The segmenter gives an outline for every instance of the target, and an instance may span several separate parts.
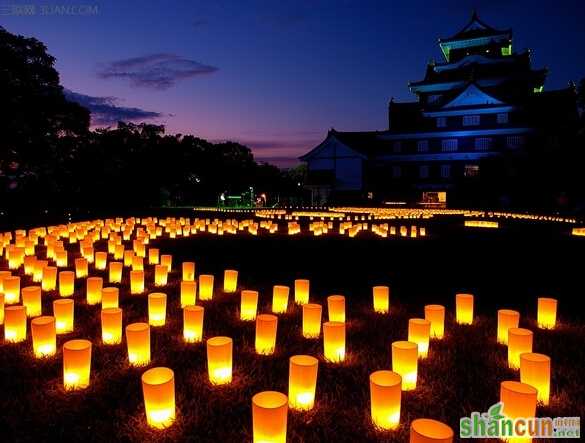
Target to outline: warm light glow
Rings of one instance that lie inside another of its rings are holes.
[[[272,391],[264,391],[253,396],[252,401],[253,431],[253,443],[286,443],[288,404],[288,397],[280,392]]]
[[[556,324],[557,304],[557,300],[552,298],[538,298],[537,323],[539,328],[550,329],[554,329]]]
[[[193,282],[195,279],[195,263],[193,262],[183,262],[182,265],[182,280],[188,282]]]
[[[277,331],[278,317],[270,314],[262,314],[257,316],[256,321],[255,349],[257,354],[266,355],[273,355],[276,344]]]
[[[102,309],[115,308],[119,308],[119,289],[116,287],[106,287],[102,289],[101,301]]]
[[[417,381],[418,355],[418,346],[416,343],[407,341],[397,341],[392,343],[392,370],[402,377],[402,391],[415,390]]]
[[[122,262],[110,262],[109,265],[109,282],[112,283],[121,283],[122,278],[123,264]]]
[[[549,405],[550,387],[551,359],[545,355],[537,353],[524,353],[520,355],[520,382],[533,386],[537,389],[537,397],[538,401],[545,405]]]
[[[55,318],[56,330],[57,334],[62,334],[72,332],[74,328],[74,299],[59,299],[53,301],[53,315]]]
[[[149,263],[150,265],[154,265],[159,264],[159,249],[155,248],[150,248],[148,251],[148,257]]]
[[[73,295],[74,291],[74,285],[75,275],[73,271],[60,271],[58,275],[59,279],[59,293],[61,297],[69,297]]]
[[[456,294],[456,320],[458,324],[469,325],[473,324],[474,306],[474,298],[472,294]]]
[[[171,369],[164,367],[158,367],[147,370],[141,377],[146,416],[148,425],[157,429],[163,429],[169,427],[175,421],[175,396],[174,373]]]
[[[122,339],[122,309],[115,307],[101,309],[102,342],[105,344],[110,345],[120,344]]]
[[[37,317],[31,320],[31,331],[34,356],[40,358],[52,356],[56,353],[56,336],[55,321],[54,317],[48,316],[40,316],[42,317]]]
[[[345,343],[346,339],[345,334],[345,323],[339,322],[325,322],[323,325],[323,333],[324,355],[326,360],[332,363],[338,363],[345,360]]]
[[[57,273],[57,268],[52,266],[44,266],[42,273],[42,291],[53,291],[56,289]]]
[[[4,309],[4,336],[5,342],[16,343],[26,340],[27,332],[27,325],[26,308],[20,304],[15,306],[6,306]]]
[[[95,257],[94,264],[96,270],[105,270],[107,265],[107,252],[100,251],[95,253]]]
[[[130,273],[130,290],[131,294],[142,294],[144,291],[144,271],[140,270],[131,270]]]
[[[237,288],[238,272],[237,270],[225,270],[224,273],[224,292],[228,293],[232,293],[236,291]]]
[[[165,254],[160,257],[160,264],[166,266],[168,272],[171,272],[172,268],[172,255],[168,254]]]
[[[154,266],[154,280],[155,286],[162,287],[160,286],[165,286],[167,285],[168,275],[168,270],[166,266],[161,264],[159,264]]]
[[[523,353],[528,353],[532,352],[533,338],[533,334],[530,330],[522,328],[508,328],[508,364],[511,369],[518,369],[520,366],[520,355]]]
[[[65,342],[63,346],[63,373],[64,389],[71,390],[83,389],[89,386],[90,380],[92,343],[87,340],[76,339]]]
[[[103,280],[101,277],[88,277],[86,281],[86,297],[88,305],[95,305],[101,303]]]
[[[309,302],[309,292],[310,284],[309,280],[305,279],[297,279],[294,281],[295,295],[295,304],[303,305]]]
[[[0,325],[3,325],[4,323],[4,310],[5,306],[4,295],[1,291],[0,293]]]
[[[33,273],[33,282],[37,283],[41,283],[43,279],[43,272],[44,268],[48,265],[48,261],[46,260],[36,260]]]
[[[430,322],[430,330],[431,338],[440,339],[444,338],[444,329],[445,311],[445,307],[441,305],[426,305],[424,309],[425,311],[425,319]]]
[[[203,274],[199,276],[199,300],[211,300],[213,296],[214,288],[214,275],[209,275]]]
[[[20,302],[20,276],[7,276],[3,278],[3,283],[5,299],[5,304],[15,304]]]
[[[503,414],[508,418],[528,418],[535,417],[536,413],[537,397],[537,389],[530,385],[515,381],[503,381],[500,385],[500,401],[504,403],[503,410]],[[506,440],[510,443],[530,442],[533,440],[529,437],[517,437]]]
[[[389,430],[397,428],[400,422],[401,400],[401,387],[402,379],[400,375],[394,372],[386,370],[382,370],[371,373],[370,377],[370,393],[371,413],[372,421],[376,427],[385,430]]]
[[[22,303],[26,308],[26,312],[28,317],[36,317],[41,315],[42,311],[41,290],[41,286],[29,286],[22,289],[21,293],[22,295]]]
[[[232,363],[233,343],[232,339],[228,337],[219,336],[207,339],[207,351],[208,373],[210,382],[215,385],[218,385],[231,383],[232,379]]]
[[[408,341],[411,342],[416,343],[418,347],[419,358],[423,359],[427,357],[428,353],[430,334],[430,329],[431,325],[428,320],[415,318],[413,319],[409,319],[408,326]]]
[[[303,317],[302,318],[302,326],[303,336],[306,338],[311,338],[315,339],[320,337],[321,327],[322,310],[322,306],[318,304],[312,304],[308,303],[302,306]]]
[[[390,288],[387,286],[373,286],[373,308],[376,313],[385,314],[389,312],[389,300]]]
[[[180,297],[181,307],[183,308],[187,306],[191,306],[195,305],[196,301],[196,297],[197,281],[181,281],[180,286]]]
[[[453,430],[447,425],[441,422],[435,420],[423,418],[412,420],[410,430],[409,443],[453,443],[454,434]]]
[[[510,310],[506,309],[502,309],[497,311],[497,317],[498,321],[497,326],[497,342],[501,344],[508,345],[508,330],[511,328],[517,328],[519,324],[520,315],[518,311]]]
[[[144,366],[150,363],[150,326],[146,323],[133,323],[126,326],[126,337],[128,352],[128,357],[130,365],[135,366]]]
[[[318,360],[312,356],[304,355],[296,355],[289,358],[289,389],[288,391],[289,405],[292,409],[305,411],[314,408],[318,368]]]
[[[328,318],[330,322],[345,322],[346,315],[345,314],[345,297],[341,295],[332,295],[327,297],[328,311]]]
[[[74,263],[75,267],[75,273],[77,278],[84,278],[88,276],[88,262],[85,258],[81,257],[75,259]]]
[[[241,300],[240,319],[246,321],[252,321],[256,319],[257,312],[258,296],[258,292],[250,290],[241,290]]]
[[[156,292],[148,294],[148,306],[149,324],[152,326],[164,326],[166,321],[166,306],[167,296],[163,293]]]
[[[202,341],[204,316],[204,308],[200,306],[190,305],[183,308],[183,315],[184,329],[183,333],[184,341],[190,343],[197,343]]]
[[[288,305],[289,291],[290,291],[289,287],[280,285],[275,285],[273,288],[272,312],[278,314],[287,312]]]

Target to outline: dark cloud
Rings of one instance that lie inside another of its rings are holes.
[[[115,97],[96,97],[78,93],[65,89],[64,92],[67,99],[80,104],[88,109],[91,113],[91,122],[92,126],[103,126],[116,124],[119,121],[133,122],[161,118],[163,114],[138,108],[118,106],[119,99]]]
[[[161,53],[126,59],[115,61],[99,67],[98,72],[98,76],[103,79],[120,78],[129,80],[131,84],[135,86],[156,89],[167,89],[173,86],[179,81],[197,76],[216,72],[218,68],[213,66],[207,65],[173,54],[167,54]]]

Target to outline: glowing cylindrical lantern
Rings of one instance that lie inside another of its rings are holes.
[[[24,259],[24,271],[26,275],[32,276],[34,272],[34,268],[36,263],[36,257],[33,255],[29,256],[25,256]]]
[[[133,323],[126,326],[126,337],[128,352],[128,357],[130,365],[135,366],[146,366],[150,361],[150,326],[146,323]]]
[[[75,267],[75,273],[77,278],[83,278],[88,276],[88,262],[85,258],[81,257],[75,259],[74,263]]]
[[[207,353],[208,371],[209,379],[212,384],[218,385],[230,383],[232,380],[232,364],[233,342],[231,338],[222,336],[207,339]]]
[[[72,332],[74,328],[74,300],[70,299],[59,299],[53,301],[53,316],[55,317],[56,329],[57,334],[62,334]]]
[[[211,300],[213,296],[214,282],[214,275],[209,275],[203,274],[199,276],[199,296],[200,300]]]
[[[27,331],[27,325],[26,308],[20,304],[15,306],[6,306],[4,309],[4,337],[6,342],[15,343],[23,341],[26,339]]]
[[[322,306],[318,304],[312,304],[308,303],[302,306],[302,310],[303,314],[302,319],[302,326],[303,336],[306,338],[319,338],[321,330]]]
[[[144,269],[144,262],[142,257],[135,255],[134,255],[132,259],[132,270],[135,271],[143,271]]]
[[[142,294],[144,291],[144,271],[132,270],[130,273],[130,282],[131,294]]]
[[[181,281],[180,286],[180,300],[182,309],[183,307],[195,305],[196,301],[196,293],[197,283],[194,281]]]
[[[328,318],[330,322],[345,322],[345,297],[341,295],[334,295],[327,297],[328,309]]]
[[[501,344],[507,345],[508,341],[508,330],[511,328],[518,328],[520,315],[518,311],[510,310],[506,309],[502,309],[497,311],[497,317],[498,321],[497,326],[497,342]]]
[[[5,297],[3,293],[0,292],[0,325],[4,324],[4,310],[5,306],[4,297]]]
[[[109,282],[112,283],[120,283],[122,279],[123,262],[110,262],[109,265]]]
[[[22,289],[22,303],[26,308],[26,312],[28,317],[36,317],[41,315],[42,308],[41,295],[41,286],[29,286]]]
[[[288,397],[280,392],[272,391],[264,391],[253,396],[252,401],[253,431],[253,443],[286,443],[288,404]]]
[[[552,329],[556,326],[557,300],[552,298],[538,298],[537,323],[539,328]]]
[[[106,269],[107,261],[107,252],[100,251],[95,253],[95,259],[94,264],[96,269],[99,270],[104,270]]]
[[[20,299],[20,276],[8,276],[3,278],[3,282],[5,299],[5,304],[14,304],[19,303]]]
[[[445,306],[440,305],[426,305],[424,309],[425,313],[425,319],[430,322],[430,330],[431,338],[442,339],[444,335]]]
[[[324,356],[327,361],[334,363],[342,362],[345,358],[345,323],[339,322],[325,322],[323,325],[323,334]]]
[[[112,345],[121,343],[122,335],[122,309],[115,307],[102,309],[101,314],[102,340],[104,344]]]
[[[116,287],[106,287],[102,289],[101,296],[101,301],[102,309],[117,308],[119,307],[119,289]]]
[[[103,283],[103,279],[100,277],[88,277],[86,281],[86,290],[87,304],[92,305],[98,304],[101,302]]]
[[[289,287],[280,285],[275,285],[273,288],[272,313],[286,313],[288,306],[289,291]]]
[[[88,340],[75,339],[65,342],[63,346],[63,376],[64,386],[66,390],[70,390],[83,389],[89,386],[90,378],[92,343]]]
[[[193,262],[183,262],[182,265],[182,280],[185,281],[194,281],[195,279],[195,263]]]
[[[74,285],[75,275],[73,271],[60,271],[59,274],[59,292],[60,296],[64,297],[68,297],[73,295],[74,291]]]
[[[31,320],[31,331],[34,356],[38,358],[53,356],[56,352],[56,336],[55,321],[54,317],[48,316],[40,316],[42,317],[37,317]]]
[[[133,250],[126,250],[124,251],[123,260],[124,266],[129,267],[131,267],[133,264],[133,260],[135,255]]]
[[[150,248],[148,251],[149,264],[154,265],[159,264],[159,249],[155,248]]]
[[[56,253],[55,259],[57,267],[61,267],[61,268],[69,266],[68,265],[68,256],[67,251],[63,250],[57,250]]]
[[[204,308],[200,306],[188,305],[183,308],[183,316],[184,328],[183,335],[185,342],[192,343],[201,342],[203,333],[204,312]]]
[[[533,334],[530,330],[522,328],[508,328],[508,363],[510,368],[518,369],[520,365],[520,355],[523,353],[528,353],[532,352]]]
[[[250,290],[242,290],[241,293],[241,302],[240,319],[246,321],[251,321],[256,319],[257,312],[258,296],[258,292]]]
[[[48,261],[46,260],[36,260],[35,265],[35,267],[33,273],[33,282],[37,283],[41,283],[43,279],[43,272],[44,268],[48,265]]]
[[[256,321],[255,349],[258,354],[265,355],[270,355],[274,353],[276,342],[278,318],[277,316],[269,314],[262,314],[257,316]]]
[[[389,300],[390,288],[387,286],[373,286],[373,307],[375,312],[379,313],[384,314],[389,312]]]
[[[520,355],[520,382],[533,386],[537,389],[537,399],[545,405],[549,405],[550,386],[551,358],[545,355],[537,353],[524,353]]]
[[[447,425],[439,421],[423,418],[416,419],[411,422],[410,430],[409,443],[453,443],[454,434],[453,430]]]
[[[52,266],[47,266],[43,268],[42,279],[42,291],[52,291],[56,289],[57,273],[57,268]]]
[[[142,376],[142,386],[146,416],[148,425],[157,429],[163,429],[168,427],[175,421],[175,394],[174,373],[171,369],[164,367],[157,367],[147,370]]]
[[[294,281],[295,295],[295,303],[303,305],[309,302],[309,292],[310,284],[309,280],[305,279],[297,279]]]
[[[154,280],[155,286],[164,286],[167,284],[168,276],[168,270],[166,266],[164,265],[155,265],[155,266]]]
[[[288,390],[289,405],[292,409],[299,410],[309,410],[313,408],[315,400],[315,396],[318,368],[318,360],[312,356],[304,355],[296,355],[289,358],[289,392]]]
[[[4,293],[4,286],[3,282],[4,278],[11,276],[13,274],[9,271],[0,271],[0,293]],[[0,257],[2,254],[2,248],[0,243]]]
[[[537,389],[530,385],[515,381],[503,381],[500,385],[500,400],[503,404],[503,415],[510,419],[519,418],[530,418],[535,417],[537,401]],[[518,435],[517,437],[509,439],[507,441],[516,442],[530,442],[531,439],[528,433],[528,426],[526,425],[523,430],[522,427],[515,427],[515,432],[522,431],[526,432],[525,436]]]
[[[415,390],[417,381],[418,357],[418,346],[416,343],[407,341],[396,341],[392,343],[392,371],[398,373],[402,378],[402,391]]]
[[[426,358],[428,354],[429,343],[431,323],[428,320],[415,318],[413,319],[409,319],[408,326],[408,341],[418,344],[418,353],[420,358]]]
[[[224,273],[224,292],[228,293],[232,293],[236,291],[237,288],[238,272],[237,270],[225,270]]]
[[[148,306],[149,324],[152,326],[163,326],[166,321],[166,306],[167,296],[163,293],[156,292],[148,294]]]
[[[472,294],[456,294],[456,321],[460,324],[469,325],[473,323],[474,307],[474,298]]]
[[[372,421],[376,427],[386,430],[394,429],[398,427],[400,421],[401,401],[401,390],[402,377],[398,374],[394,372],[386,370],[382,370],[371,373],[370,377],[370,390],[371,412]]]
[[[172,268],[172,255],[167,254],[160,256],[160,264],[165,265],[167,268],[168,272],[171,272]]]

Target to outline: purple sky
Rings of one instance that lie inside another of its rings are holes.
[[[514,28],[515,49],[532,48],[534,66],[551,68],[547,88],[565,87],[568,81],[585,77],[585,9],[582,0],[483,0],[479,1],[449,0],[369,1],[365,0],[309,1],[211,1],[70,1],[0,0],[0,24],[10,32],[37,37],[47,45],[50,53],[56,57],[62,83],[79,100],[95,109],[94,121],[107,125],[121,118],[165,123],[169,132],[191,133],[211,140],[237,140],[252,147],[256,158],[284,166],[296,163],[296,158],[319,143],[331,126],[341,130],[380,130],[387,126],[386,108],[390,96],[400,100],[412,99],[406,82],[422,78],[427,60],[441,58],[435,39],[452,35],[464,26],[475,7],[483,20],[497,28]]]

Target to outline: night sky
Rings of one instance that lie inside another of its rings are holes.
[[[426,61],[442,59],[436,38],[448,37],[463,28],[475,7],[481,19],[498,29],[513,28],[515,49],[532,48],[534,67],[549,67],[548,89],[565,87],[568,81],[585,77],[585,2],[581,0],[503,0],[475,1],[449,0],[369,1],[363,0],[315,1],[218,1],[57,1],[51,2],[0,0],[0,24],[11,32],[41,39],[57,60],[56,67],[72,97],[98,111],[93,117],[95,124],[112,126],[117,119],[144,120],[166,125],[169,132],[191,133],[214,141],[232,139],[251,146],[257,159],[285,166],[296,163],[296,158],[320,142],[330,127],[342,130],[385,130],[389,97],[401,100],[413,99],[406,82],[423,78]],[[55,9],[67,5],[92,5],[92,9]]]

